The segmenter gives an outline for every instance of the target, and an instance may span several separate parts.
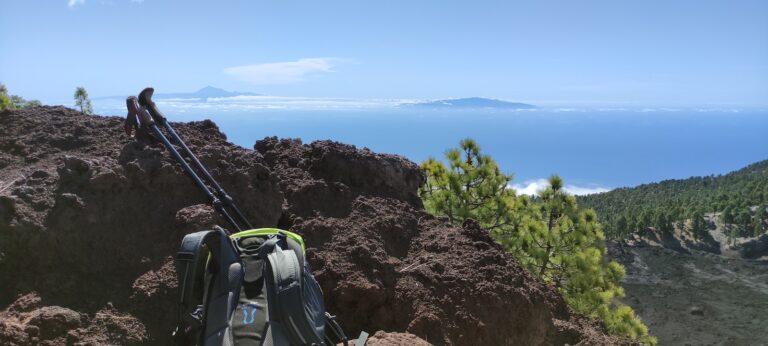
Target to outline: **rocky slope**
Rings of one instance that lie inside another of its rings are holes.
[[[701,239],[694,238],[690,232],[676,227],[671,232],[660,232],[653,229],[646,229],[642,236],[635,234],[620,244],[614,243],[609,247],[611,256],[622,263],[626,270],[624,303],[630,305],[642,318],[661,345],[761,345],[768,344],[768,335],[764,332],[768,326],[768,317],[764,314],[768,306],[768,233],[757,237],[736,237],[729,240],[717,212],[705,215],[708,231]],[[738,225],[728,225],[734,229]]]
[[[688,253],[695,251],[705,252],[731,258],[739,258],[757,260],[768,260],[768,232],[758,236],[745,236],[750,233],[744,230],[742,226],[729,223],[727,231],[720,220],[720,213],[709,213],[704,216],[708,231],[700,238],[694,237],[690,229],[690,220],[686,221],[685,227],[677,226],[670,231],[662,232],[649,227],[640,234],[632,234],[622,242],[631,247],[660,247],[679,252]],[[736,230],[735,235],[729,239],[728,235],[732,230]]]
[[[658,247],[626,247],[610,246],[611,255],[625,265],[626,277],[623,285],[626,295],[623,302],[629,305],[640,315],[652,334],[657,337],[660,345],[768,345],[768,334],[764,332],[768,326],[768,317],[764,314],[768,306],[768,262],[728,257],[697,250],[684,252]]]
[[[174,124],[178,132],[243,208],[255,225],[288,228],[305,236],[309,258],[324,291],[328,310],[338,315],[343,326],[354,336],[361,330],[380,331],[371,344],[504,345],[617,344],[623,341],[607,336],[596,324],[571,312],[557,291],[526,272],[473,222],[457,228],[424,212],[416,192],[423,179],[416,165],[398,156],[377,154],[339,143],[322,141],[306,145],[297,140],[263,139],[251,151],[228,143],[212,121]],[[0,345],[168,344],[175,317],[176,282],[172,259],[182,235],[221,223],[196,188],[156,140],[143,134],[137,141],[124,136],[121,118],[88,116],[59,106],[0,112]]]

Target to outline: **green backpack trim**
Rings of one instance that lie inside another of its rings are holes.
[[[231,235],[230,238],[234,240],[245,237],[256,236],[269,236],[274,235],[281,232],[298,243],[301,247],[302,251],[305,252],[305,244],[301,236],[293,232],[288,231],[275,228],[260,228],[256,229],[253,229],[240,232]]]

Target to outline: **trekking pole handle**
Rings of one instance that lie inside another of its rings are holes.
[[[156,105],[152,100],[152,97],[155,90],[151,87],[147,87],[140,92],[138,99],[140,104],[147,108],[149,114],[157,123],[164,124],[166,123],[166,119],[159,110]]]
[[[140,107],[138,111],[138,116],[141,123],[141,124],[145,124],[150,126],[155,125],[155,121],[154,120],[146,109]]]

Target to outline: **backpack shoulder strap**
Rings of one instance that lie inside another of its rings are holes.
[[[207,234],[214,231],[203,231],[186,235],[183,239],[175,259],[175,264],[178,281],[179,293],[179,305],[177,327],[173,334],[176,343],[180,345],[196,344],[202,322],[203,272],[205,258],[201,258],[200,253],[202,249],[203,240]]]
[[[264,243],[259,254],[264,260],[265,265],[264,272],[265,282],[268,300],[269,327],[271,335],[275,340],[272,344],[278,344],[277,340],[291,344],[304,345],[325,345],[325,313],[320,288],[307,268],[302,248],[299,243],[280,232]]]
[[[196,232],[185,236],[176,257],[176,267],[180,291],[179,324],[175,333],[176,339],[181,342],[195,340],[201,345],[230,345],[231,335],[230,319],[235,309],[240,290],[243,271],[237,251],[228,236],[221,230]],[[203,274],[206,267],[212,279],[208,287],[204,287]]]

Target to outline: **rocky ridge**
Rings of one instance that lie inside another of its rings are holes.
[[[298,232],[305,238],[314,272],[324,291],[327,309],[335,314],[351,336],[362,330],[377,331],[370,344],[503,345],[623,344],[624,340],[608,336],[599,325],[570,311],[559,292],[525,271],[473,221],[458,228],[425,212],[416,193],[424,178],[415,164],[396,155],[384,155],[327,140],[305,144],[298,140],[269,138],[256,142],[253,151],[230,144],[213,122],[205,121],[173,125],[227,191],[231,193],[253,223],[265,227],[276,226]],[[174,327],[177,286],[172,259],[182,235],[222,223],[186,175],[157,141],[145,134],[135,141],[122,134],[122,118],[90,116],[60,106],[0,112],[0,345],[25,345],[168,344]]]

